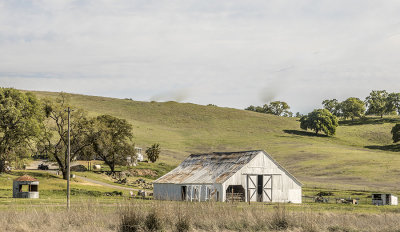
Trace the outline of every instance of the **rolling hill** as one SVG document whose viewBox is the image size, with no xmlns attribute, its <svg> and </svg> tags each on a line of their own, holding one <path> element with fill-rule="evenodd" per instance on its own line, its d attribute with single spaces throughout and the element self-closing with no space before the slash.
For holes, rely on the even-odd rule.
<svg viewBox="0 0 400 232">
<path fill-rule="evenodd" d="M 300 180 L 309 187 L 315 186 L 330 188 L 365 189 L 377 191 L 386 189 L 394 191 L 400 191 L 400 150 L 398 146 L 392 144 L 390 131 L 395 122 L 400 122 L 400 118 L 395 117 L 377 118 L 370 117 L 360 121 L 342 121 L 335 137 L 316 136 L 310 132 L 301 131 L 297 118 L 288 118 L 229 108 L 172 102 L 144 102 L 127 99 L 120 99 L 92 96 L 69 94 L 71 104 L 76 107 L 84 109 L 91 115 L 108 114 L 128 120 L 134 127 L 135 142 L 138 146 L 145 147 L 157 142 L 162 146 L 162 160 L 167 163 L 176 165 L 191 153 L 218 151 L 226 151 L 264 149 Z M 33 92 L 40 98 L 55 98 L 59 93 L 47 92 Z"/>
</svg>

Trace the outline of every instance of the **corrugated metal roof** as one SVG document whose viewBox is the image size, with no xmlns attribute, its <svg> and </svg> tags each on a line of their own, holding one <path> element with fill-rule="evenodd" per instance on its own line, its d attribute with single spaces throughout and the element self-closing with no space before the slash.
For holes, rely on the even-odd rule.
<svg viewBox="0 0 400 232">
<path fill-rule="evenodd" d="M 202 154 L 192 154 L 186 159 L 176 168 L 170 172 L 156 180 L 154 183 L 163 183 L 186 184 L 205 184 L 222 183 L 242 168 L 246 164 L 250 162 L 256 155 L 264 151 L 258 150 L 254 151 L 228 152 L 217 152 Z"/>
<path fill-rule="evenodd" d="M 38 181 L 38 180 L 28 175 L 25 175 L 20 177 L 16 179 L 14 180 L 16 181 Z"/>
</svg>

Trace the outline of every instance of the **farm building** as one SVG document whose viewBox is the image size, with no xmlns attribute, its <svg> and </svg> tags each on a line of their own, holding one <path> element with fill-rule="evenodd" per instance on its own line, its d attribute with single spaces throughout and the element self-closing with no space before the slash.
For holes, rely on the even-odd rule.
<svg viewBox="0 0 400 232">
<path fill-rule="evenodd" d="M 192 154 L 186 159 L 175 169 L 158 179 L 153 183 L 154 187 L 154 198 L 164 200 L 203 201 L 213 200 L 218 201 L 231 201 L 270 202 L 283 202 L 302 203 L 302 184 L 292 175 L 281 166 L 268 154 L 264 151 L 260 150 L 254 151 L 226 152 L 217 152 L 205 154 Z"/>
<path fill-rule="evenodd" d="M 385 194 L 379 193 L 377 194 L 372 194 L 372 204 L 375 205 L 398 205 L 398 197 L 394 195 L 390 194 Z"/>
<path fill-rule="evenodd" d="M 31 176 L 25 175 L 18 178 L 13 181 L 13 198 L 39 198 L 39 190 L 38 192 L 39 181 Z"/>
</svg>

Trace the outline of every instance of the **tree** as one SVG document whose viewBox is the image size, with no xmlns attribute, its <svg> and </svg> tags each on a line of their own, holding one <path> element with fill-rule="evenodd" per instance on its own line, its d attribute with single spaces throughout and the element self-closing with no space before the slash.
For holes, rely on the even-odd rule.
<svg viewBox="0 0 400 232">
<path fill-rule="evenodd" d="M 317 109 L 312 112 L 307 115 L 308 116 L 303 116 L 300 120 L 300 125 L 301 129 L 307 130 L 308 129 L 314 130 L 317 135 L 320 131 L 323 131 L 326 135 L 330 136 L 335 134 L 338 123 L 337 117 L 333 115 L 326 109 Z"/>
<path fill-rule="evenodd" d="M 289 111 L 290 107 L 286 102 L 278 101 L 274 101 L 269 104 L 265 104 L 261 107 L 262 106 L 254 106 L 252 105 L 244 109 L 247 110 L 262 113 L 268 114 L 272 114 L 280 116 L 291 117 L 293 116 L 293 113 Z"/>
<path fill-rule="evenodd" d="M 380 115 L 382 119 L 384 114 L 388 112 L 387 102 L 388 98 L 388 94 L 385 90 L 381 90 L 379 91 L 372 91 L 368 97 L 366 98 L 365 103 L 367 105 L 368 109 L 366 113 L 366 114 L 373 115 Z"/>
<path fill-rule="evenodd" d="M 147 148 L 145 152 L 148 157 L 148 158 L 152 163 L 157 162 L 155 161 L 159 158 L 160 150 L 160 144 L 156 143 L 151 146 L 152 147 Z"/>
<path fill-rule="evenodd" d="M 387 98 L 387 102 L 386 109 L 387 107 L 387 112 L 394 112 L 394 111 L 398 114 L 400 114 L 400 93 L 390 93 Z"/>
<path fill-rule="evenodd" d="M 269 113 L 276 115 L 281 116 L 284 114 L 288 116 L 291 115 L 291 112 L 289 111 L 290 107 L 286 102 L 278 101 L 273 101 L 275 102 L 271 102 L 268 106 L 268 109 Z"/>
<path fill-rule="evenodd" d="M 254 111 L 256 111 L 256 107 L 252 105 L 248 106 L 250 107 L 245 108 L 245 110 L 252 111 L 256 112 Z"/>
<path fill-rule="evenodd" d="M 341 110 L 341 105 L 336 98 L 331 100 L 327 99 L 322 102 L 323 107 L 333 114 L 334 115 L 338 117 L 340 116 Z"/>
<path fill-rule="evenodd" d="M 47 119 L 44 124 L 45 128 L 44 134 L 38 146 L 42 151 L 46 151 L 52 159 L 56 161 L 63 174 L 63 178 L 67 180 L 67 161 L 68 157 L 67 155 L 68 133 L 67 128 L 68 118 L 68 114 L 65 110 L 69 107 L 71 107 L 68 103 L 68 98 L 65 93 L 61 93 L 55 101 L 48 99 L 44 99 L 45 111 Z M 71 113 L 70 127 L 71 147 L 71 152 L 70 161 L 74 160 L 78 155 L 85 151 L 91 144 L 90 136 L 91 134 L 92 122 L 87 117 L 85 112 L 80 109 L 75 109 L 75 111 Z"/>
<path fill-rule="evenodd" d="M 110 168 L 111 172 L 115 172 L 115 165 L 122 165 L 126 164 L 128 156 L 136 160 L 136 156 L 133 142 L 132 141 L 133 136 L 132 131 L 132 127 L 125 119 L 121 119 L 108 115 L 101 115 L 94 119 L 93 130 L 90 137 L 91 137 L 92 146 L 94 154 L 101 158 Z"/>
<path fill-rule="evenodd" d="M 392 135 L 393 142 L 395 143 L 399 141 L 400 141 L 400 124 L 396 124 L 392 129 L 391 131 Z"/>
<path fill-rule="evenodd" d="M 10 161 L 27 154 L 28 149 L 35 149 L 31 146 L 40 133 L 41 129 L 41 123 L 44 119 L 44 115 L 39 101 L 32 93 L 23 93 L 15 89 L 9 88 L 0 88 L 0 173 L 6 171 L 6 161 L 11 162 Z"/>
<path fill-rule="evenodd" d="M 351 97 L 341 103 L 341 108 L 344 119 L 351 118 L 353 121 L 355 117 L 360 117 L 364 114 L 365 110 L 364 102 L 357 98 Z"/>
</svg>

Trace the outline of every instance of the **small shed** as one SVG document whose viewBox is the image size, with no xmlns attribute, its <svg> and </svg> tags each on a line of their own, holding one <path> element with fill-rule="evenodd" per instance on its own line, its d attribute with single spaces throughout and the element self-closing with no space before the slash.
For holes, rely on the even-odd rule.
<svg viewBox="0 0 400 232">
<path fill-rule="evenodd" d="M 18 178 L 13 181 L 13 198 L 39 198 L 39 190 L 38 192 L 39 181 L 31 176 L 25 175 Z"/>
<path fill-rule="evenodd" d="M 217 152 L 202 154 L 192 154 L 186 159 L 176 168 L 170 172 L 156 180 L 153 184 L 154 188 L 154 198 L 164 200 L 201 201 L 207 201 L 212 200 L 216 201 L 277 202 L 281 202 L 302 203 L 302 185 L 298 180 L 279 164 L 267 153 L 261 150 L 254 150 L 252 151 L 226 152 Z"/>
<path fill-rule="evenodd" d="M 392 194 L 384 193 L 374 193 L 376 194 L 372 194 L 372 204 L 375 205 L 398 205 L 398 197 Z"/>
</svg>

